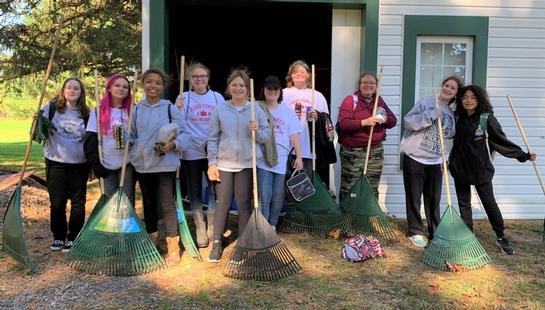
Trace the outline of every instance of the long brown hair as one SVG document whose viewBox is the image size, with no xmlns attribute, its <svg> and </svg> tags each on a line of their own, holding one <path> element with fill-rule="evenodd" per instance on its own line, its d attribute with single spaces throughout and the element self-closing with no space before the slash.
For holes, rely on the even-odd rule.
<svg viewBox="0 0 545 310">
<path fill-rule="evenodd" d="M 51 99 L 51 104 L 55 104 L 58 111 L 62 113 L 66 112 L 67 104 L 67 100 L 64 95 L 64 91 L 68 82 L 75 81 L 79 83 L 81 91 L 80 97 L 77 99 L 76 107 L 79 111 L 80 117 L 85 118 L 89 116 L 90 109 L 86 103 L 86 95 L 84 86 L 82 82 L 76 78 L 72 77 L 66 79 L 63 84 L 59 93 L 52 101 Z"/>
<path fill-rule="evenodd" d="M 286 77 L 287 86 L 288 88 L 293 86 L 294 85 L 291 75 L 300 67 L 301 67 L 307 71 L 308 75 L 308 77 L 306 83 L 306 87 L 309 88 L 311 87 L 311 71 L 309 67 L 305 62 L 301 60 L 297 60 L 290 65 Z"/>
</svg>

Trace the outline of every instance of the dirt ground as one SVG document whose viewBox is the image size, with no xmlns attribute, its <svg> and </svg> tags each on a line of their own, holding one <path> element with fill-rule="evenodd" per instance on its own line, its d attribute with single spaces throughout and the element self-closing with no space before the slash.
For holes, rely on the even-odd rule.
<svg viewBox="0 0 545 310">
<path fill-rule="evenodd" d="M 472 308 L 516 309 L 545 309 L 545 257 L 542 237 L 543 221 L 507 221 L 507 232 L 519 253 L 513 256 L 502 255 L 494 243 L 494 236 L 487 221 L 478 221 L 475 226 L 477 236 L 492 259 L 491 264 L 479 270 L 460 273 L 448 273 L 432 269 L 421 262 L 423 251 L 413 247 L 403 233 L 403 222 L 396 233 L 400 242 L 385 247 L 387 257 L 357 264 L 345 262 L 340 257 L 342 240 L 322 239 L 306 235 L 278 234 L 304 269 L 293 276 L 271 283 L 237 281 L 222 276 L 225 259 L 217 264 L 201 262 L 184 255 L 179 266 L 136 277 L 113 277 L 89 275 L 78 272 L 68 267 L 65 253 L 50 251 L 51 234 L 49 228 L 49 202 L 46 190 L 38 184 L 23 187 L 21 210 L 23 214 L 26 241 L 32 258 L 38 270 L 37 274 L 30 274 L 27 269 L 1 251 L 0 256 L 0 308 L 5 309 L 305 309 L 439 309 Z M 5 205 L 14 187 L 0 193 L 0 215 L 4 215 Z M 88 214 L 97 197 L 96 185 L 90 192 L 88 199 Z M 223 257 L 227 258 L 234 248 L 232 243 L 226 250 Z M 209 249 L 201 249 L 202 256 L 207 258 Z"/>
</svg>

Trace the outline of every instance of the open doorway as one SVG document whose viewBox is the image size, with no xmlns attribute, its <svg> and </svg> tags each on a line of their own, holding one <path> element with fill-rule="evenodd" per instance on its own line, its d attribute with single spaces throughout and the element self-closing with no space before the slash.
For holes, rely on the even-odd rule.
<svg viewBox="0 0 545 310">
<path fill-rule="evenodd" d="M 294 61 L 300 59 L 316 66 L 316 89 L 323 93 L 329 104 L 331 96 L 331 34 L 332 8 L 329 4 L 292 3 L 256 1 L 172 1 L 168 4 L 169 20 L 169 70 L 178 79 L 179 57 L 184 54 L 187 62 L 200 61 L 210 68 L 211 72 L 210 86 L 222 94 L 225 89 L 226 79 L 231 69 L 242 65 L 248 67 L 255 82 L 256 96 L 264 78 L 268 75 L 276 75 L 284 82 L 289 65 Z M 173 85 L 169 92 L 172 100 L 178 94 L 177 86 Z"/>
</svg>

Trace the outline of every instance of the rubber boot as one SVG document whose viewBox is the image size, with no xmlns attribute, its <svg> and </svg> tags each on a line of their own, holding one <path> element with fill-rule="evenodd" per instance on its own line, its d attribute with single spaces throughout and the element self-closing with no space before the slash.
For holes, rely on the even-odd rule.
<svg viewBox="0 0 545 310">
<path fill-rule="evenodd" d="M 214 221 L 214 211 L 210 211 L 210 209 L 207 213 L 207 235 L 209 240 L 212 241 L 213 239 Z"/>
<path fill-rule="evenodd" d="M 194 210 L 193 213 L 193 218 L 195 223 L 196 229 L 196 242 L 198 247 L 200 248 L 204 248 L 208 247 L 209 241 L 207 235 L 206 228 L 206 224 L 204 218 L 204 213 L 202 209 L 198 210 Z"/>
<path fill-rule="evenodd" d="M 165 258 L 166 261 L 169 266 L 175 265 L 179 264 L 181 260 L 180 257 L 180 251 L 179 240 L 180 242 L 179 236 L 175 236 L 177 237 L 166 237 L 167 249 L 167 254 Z"/>
</svg>

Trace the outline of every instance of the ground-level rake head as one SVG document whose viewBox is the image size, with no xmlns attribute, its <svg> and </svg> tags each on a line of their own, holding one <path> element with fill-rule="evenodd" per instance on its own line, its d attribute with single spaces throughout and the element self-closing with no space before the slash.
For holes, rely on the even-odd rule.
<svg viewBox="0 0 545 310">
<path fill-rule="evenodd" d="M 37 271 L 28 252 L 24 236 L 22 221 L 20 210 L 21 196 L 21 187 L 17 186 L 10 199 L 3 219 L 2 244 L 2 250 L 5 252 L 17 261 L 28 267 L 31 273 L 35 273 Z"/>
<path fill-rule="evenodd" d="M 86 223 L 85 222 L 85 226 L 89 224 L 94 217 L 96 217 L 96 216 L 106 203 L 108 200 L 108 198 L 103 192 L 95 204 L 93 209 Z"/>
<path fill-rule="evenodd" d="M 330 194 L 322 181 L 314 170 L 310 176 L 312 182 L 315 188 L 315 193 L 304 200 L 296 203 L 288 209 L 282 223 L 279 228 L 280 231 L 291 233 L 302 233 L 306 232 L 314 234 L 325 235 L 334 230 L 339 229 L 346 232 L 348 221 L 346 217 L 339 208 L 336 202 Z"/>
<path fill-rule="evenodd" d="M 97 214 L 80 233 L 74 242 L 69 254 L 70 266 L 79 271 L 91 274 L 115 276 L 133 276 L 152 272 L 166 267 L 165 261 L 155 247 L 137 216 L 121 186 Z"/>
<path fill-rule="evenodd" d="M 275 231 L 257 208 L 253 212 L 242 234 L 239 238 L 229 259 L 223 272 L 225 276 L 232 278 L 241 280 L 272 281 L 294 274 L 302 269 L 289 250 L 277 235 Z"/>
<path fill-rule="evenodd" d="M 178 176 L 176 179 L 176 189 L 177 211 L 177 217 L 178 221 L 179 231 L 180 238 L 185 249 L 191 257 L 195 258 L 200 261 L 202 261 L 202 258 L 195 244 L 190 232 L 184 212 L 181 192 L 180 181 Z"/>
<path fill-rule="evenodd" d="M 373 192 L 366 175 L 362 175 L 350 190 L 343 200 L 340 204 L 341 209 L 346 215 L 349 221 L 348 233 L 353 234 L 373 235 L 385 243 L 391 243 L 397 241 L 394 231 L 395 227 L 389 219 L 383 212 Z"/>
<path fill-rule="evenodd" d="M 447 271 L 455 271 L 472 270 L 480 268 L 484 266 L 490 262 L 490 258 L 473 233 L 466 225 L 456 211 L 449 205 L 443 215 L 432 240 L 425 251 L 424 255 L 423 262 L 435 268 Z M 451 266 L 459 266 L 462 268 L 454 268 Z"/>
</svg>

